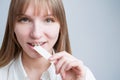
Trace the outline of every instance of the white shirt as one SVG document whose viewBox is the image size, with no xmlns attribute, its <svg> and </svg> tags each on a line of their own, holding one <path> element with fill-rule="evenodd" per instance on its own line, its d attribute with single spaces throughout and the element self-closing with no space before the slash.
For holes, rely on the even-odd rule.
<svg viewBox="0 0 120 80">
<path fill-rule="evenodd" d="M 21 56 L 21 54 L 18 58 L 18 59 L 12 61 L 7 65 L 4 67 L 0 68 L 0 80 L 29 80 L 29 77 L 27 75 L 27 73 L 26 73 L 22 63 Z M 55 72 L 55 67 L 52 63 L 51 65 L 48 69 L 48 70 L 43 73 L 40 79 L 41 80 L 62 80 L 60 75 L 57 75 Z M 91 71 L 86 67 L 86 72 L 87 70 L 86 75 L 86 76 L 85 80 L 95 80 L 95 79 Z"/>
</svg>

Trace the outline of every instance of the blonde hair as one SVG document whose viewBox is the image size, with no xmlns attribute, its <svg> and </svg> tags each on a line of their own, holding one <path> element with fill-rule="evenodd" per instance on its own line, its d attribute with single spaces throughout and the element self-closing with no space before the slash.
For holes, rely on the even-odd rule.
<svg viewBox="0 0 120 80">
<path fill-rule="evenodd" d="M 0 67 L 7 65 L 11 60 L 17 57 L 18 57 L 19 53 L 23 50 L 22 49 L 17 40 L 14 32 L 14 26 L 16 18 L 18 14 L 24 14 L 27 8 L 31 1 L 35 4 L 36 9 L 42 7 L 41 9 L 47 9 L 46 6 L 46 4 L 49 9 L 50 7 L 50 9 L 54 15 L 58 20 L 60 23 L 60 27 L 61 25 L 60 30 L 59 37 L 55 45 L 54 46 L 55 51 L 57 52 L 64 51 L 64 50 L 71 54 L 71 51 L 69 38 L 68 34 L 67 25 L 65 13 L 63 5 L 62 0 L 11 0 L 11 2 L 9 10 L 8 18 L 7 22 L 6 29 L 3 41 L 0 52 Z"/>
</svg>

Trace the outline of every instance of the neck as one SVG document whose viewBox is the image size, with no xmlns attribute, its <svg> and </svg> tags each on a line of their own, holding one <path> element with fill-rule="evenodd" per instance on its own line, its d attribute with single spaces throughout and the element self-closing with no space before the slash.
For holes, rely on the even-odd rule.
<svg viewBox="0 0 120 80">
<path fill-rule="evenodd" d="M 24 65 L 25 70 L 29 77 L 35 75 L 35 74 L 39 76 L 40 77 L 44 71 L 46 71 L 50 65 L 49 61 L 48 61 L 42 57 L 35 59 L 31 58 L 28 56 L 25 55 L 27 54 L 23 54 L 22 57 L 23 67 Z"/>
</svg>

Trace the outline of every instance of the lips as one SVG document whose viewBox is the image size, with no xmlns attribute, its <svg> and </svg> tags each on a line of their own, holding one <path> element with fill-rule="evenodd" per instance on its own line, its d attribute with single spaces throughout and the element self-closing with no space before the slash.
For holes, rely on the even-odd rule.
<svg viewBox="0 0 120 80">
<path fill-rule="evenodd" d="M 35 43 L 37 42 L 31 43 L 28 42 L 28 45 L 33 46 L 31 47 L 37 46 L 41 46 L 45 44 L 47 42 L 41 42 Z"/>
</svg>

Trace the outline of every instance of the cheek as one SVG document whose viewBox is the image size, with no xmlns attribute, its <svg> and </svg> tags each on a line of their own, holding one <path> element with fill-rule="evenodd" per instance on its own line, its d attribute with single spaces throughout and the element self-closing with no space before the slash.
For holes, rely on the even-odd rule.
<svg viewBox="0 0 120 80">
<path fill-rule="evenodd" d="M 18 30 L 15 30 L 15 33 L 17 40 L 22 47 L 24 37 L 23 37 L 22 33 Z"/>
<path fill-rule="evenodd" d="M 16 37 L 21 46 L 23 46 L 21 45 L 25 42 L 23 41 L 26 40 L 28 33 L 27 29 L 24 29 L 19 26 L 16 26 L 14 30 Z"/>
<path fill-rule="evenodd" d="M 47 37 L 49 44 L 48 46 L 50 49 L 53 48 L 56 43 L 58 39 L 59 33 L 59 28 L 52 28 L 54 29 L 49 29 L 47 33 Z"/>
<path fill-rule="evenodd" d="M 58 25 L 57 27 L 51 28 L 52 29 L 48 30 L 48 34 L 49 38 L 54 39 L 52 40 L 56 40 L 57 39 L 59 34 L 60 28 Z"/>
</svg>

